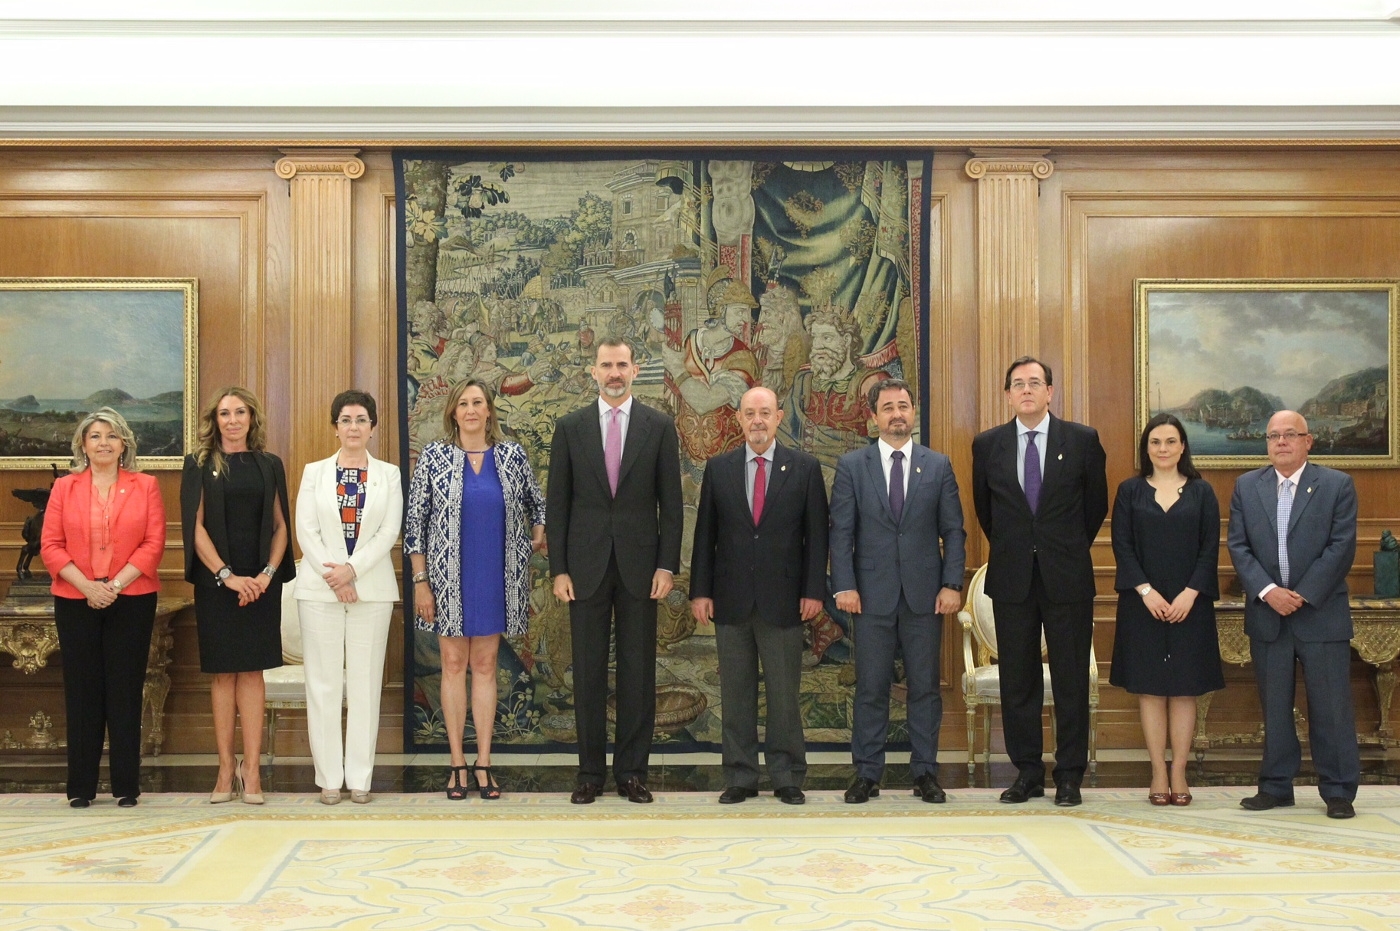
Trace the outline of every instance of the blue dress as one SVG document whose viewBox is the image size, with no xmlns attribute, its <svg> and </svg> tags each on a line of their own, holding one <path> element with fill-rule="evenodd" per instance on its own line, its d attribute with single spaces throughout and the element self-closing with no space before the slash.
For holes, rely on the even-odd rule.
<svg viewBox="0 0 1400 931">
<path fill-rule="evenodd" d="M 462 636 L 487 636 L 504 633 L 506 624 L 505 565 L 505 528 L 506 513 L 504 495 L 492 448 L 485 453 L 480 474 L 474 472 L 469 463 L 464 465 L 461 516 L 461 574 L 463 617 Z"/>
</svg>

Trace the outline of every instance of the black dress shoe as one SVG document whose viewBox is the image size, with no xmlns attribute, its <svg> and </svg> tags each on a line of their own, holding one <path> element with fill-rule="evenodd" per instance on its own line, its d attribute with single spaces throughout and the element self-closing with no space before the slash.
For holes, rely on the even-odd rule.
<svg viewBox="0 0 1400 931">
<path fill-rule="evenodd" d="M 924 802 L 933 803 L 944 803 L 947 799 L 946 793 L 932 774 L 926 773 L 916 778 L 914 784 L 914 794 L 921 797 Z"/>
<path fill-rule="evenodd" d="M 89 807 L 90 803 L 88 799 L 82 798 L 71 798 L 69 802 L 70 807 L 80 809 Z"/>
<path fill-rule="evenodd" d="M 129 808 L 136 807 L 138 803 L 138 799 L 135 797 L 121 797 L 117 803 L 119 808 Z"/>
<path fill-rule="evenodd" d="M 1082 797 L 1079 783 L 1068 780 L 1057 785 L 1054 804 L 1059 807 L 1074 807 L 1082 804 Z"/>
<path fill-rule="evenodd" d="M 844 793 L 844 799 L 846 803 L 858 804 L 867 802 L 870 798 L 879 796 L 880 790 L 879 785 L 876 781 L 863 777 L 857 776 L 851 785 Z"/>
<path fill-rule="evenodd" d="M 1018 777 L 1013 784 L 1001 793 L 1000 798 L 1001 803 L 1018 804 L 1023 803 L 1034 797 L 1043 797 L 1045 793 L 1044 785 L 1023 777 Z"/>
<path fill-rule="evenodd" d="M 796 786 L 784 786 L 774 790 L 774 795 L 783 803 L 791 805 L 800 805 L 805 804 L 805 795 L 801 789 Z"/>
<path fill-rule="evenodd" d="M 570 802 L 574 804 L 592 804 L 601 793 L 603 787 L 599 784 L 590 782 L 581 784 L 575 788 L 571 794 Z"/>
<path fill-rule="evenodd" d="M 1241 807 L 1253 811 L 1264 811 L 1279 807 L 1292 807 L 1295 803 L 1292 797 L 1284 798 L 1275 796 L 1261 790 L 1254 796 L 1240 800 Z"/>
<path fill-rule="evenodd" d="M 1326 811 L 1327 817 L 1334 819 L 1347 819 L 1355 817 L 1354 805 L 1348 800 L 1343 798 L 1329 798 L 1325 800 L 1326 802 Z"/>
<path fill-rule="evenodd" d="M 645 785 L 640 782 L 636 777 L 631 777 L 618 785 L 617 789 L 619 796 L 625 797 L 629 802 L 638 803 L 650 803 L 654 800 L 652 795 Z"/>
<path fill-rule="evenodd" d="M 736 786 L 729 786 L 721 794 L 719 798 L 719 804 L 735 804 L 744 802 L 744 801 L 757 795 L 757 790 L 753 788 L 747 788 Z"/>
</svg>

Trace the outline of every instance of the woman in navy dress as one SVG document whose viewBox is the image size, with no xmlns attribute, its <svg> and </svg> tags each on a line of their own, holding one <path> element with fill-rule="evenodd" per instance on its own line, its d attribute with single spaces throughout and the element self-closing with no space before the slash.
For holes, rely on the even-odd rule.
<svg viewBox="0 0 1400 931">
<path fill-rule="evenodd" d="M 494 392 L 483 382 L 472 378 L 450 390 L 444 412 L 444 439 L 427 444 L 419 457 L 411 479 L 404 546 L 412 564 L 417 628 L 438 634 L 441 663 L 440 699 L 451 755 L 447 797 L 461 800 L 469 794 L 463 740 L 467 704 L 466 671 L 472 670 L 471 705 L 478 752 L 471 783 L 484 799 L 500 798 L 500 788 L 491 771 L 490 755 L 497 700 L 497 656 L 501 634 L 522 635 L 526 630 L 530 555 L 544 546 L 545 503 L 523 447 L 503 439 L 494 405 Z"/>
<path fill-rule="evenodd" d="M 1141 722 L 1152 767 L 1151 804 L 1187 806 L 1192 801 L 1185 775 L 1195 727 L 1197 696 L 1224 687 L 1214 608 L 1218 594 L 1217 568 L 1219 552 L 1220 514 L 1215 492 L 1192 465 L 1185 429 L 1177 418 L 1166 413 L 1153 416 L 1141 435 L 1138 454 L 1139 475 L 1124 481 L 1118 488 L 1112 519 L 1112 539 L 1117 567 L 1116 589 L 1119 593 L 1116 633 L 1110 683 L 1138 695 Z M 1172 751 L 1170 773 L 1164 757 L 1169 738 Z"/>
</svg>

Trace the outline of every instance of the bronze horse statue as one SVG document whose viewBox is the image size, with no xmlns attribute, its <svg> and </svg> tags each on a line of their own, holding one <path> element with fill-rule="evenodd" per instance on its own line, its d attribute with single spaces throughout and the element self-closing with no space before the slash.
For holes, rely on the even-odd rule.
<svg viewBox="0 0 1400 931">
<path fill-rule="evenodd" d="M 45 513 L 52 487 L 52 483 L 49 488 L 13 489 L 12 493 L 15 497 L 37 508 L 38 512 L 26 518 L 21 533 L 24 544 L 20 551 L 16 569 L 16 579 L 33 579 L 34 574 L 30 567 L 33 560 L 40 552 Z M 53 477 L 55 482 L 59 476 L 57 465 L 52 465 Z"/>
</svg>

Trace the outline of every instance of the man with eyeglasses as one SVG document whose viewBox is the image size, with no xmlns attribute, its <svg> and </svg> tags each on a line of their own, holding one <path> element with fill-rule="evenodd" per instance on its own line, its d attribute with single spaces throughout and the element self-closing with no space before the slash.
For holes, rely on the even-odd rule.
<svg viewBox="0 0 1400 931">
<path fill-rule="evenodd" d="M 1050 415 L 1053 378 L 1048 365 L 1028 356 L 1015 360 L 1007 369 L 1003 388 L 1015 418 L 978 435 L 973 442 L 973 496 L 979 522 L 990 543 L 984 590 L 994 603 L 1004 735 L 1007 751 L 1019 774 L 999 799 L 1005 803 L 1022 803 L 1045 794 L 1042 723 L 1044 688 L 1041 660 L 1042 629 L 1053 683 L 1056 730 L 1055 805 L 1066 807 L 1082 804 L 1080 786 L 1088 759 L 1089 721 L 1089 659 L 1093 633 L 1094 576 L 1090 548 L 1108 512 L 1106 457 L 1095 429 Z"/>
<path fill-rule="evenodd" d="M 1293 780 L 1301 767 L 1301 750 L 1294 724 L 1295 666 L 1301 661 L 1307 694 L 1310 748 L 1328 818 L 1353 818 L 1360 766 L 1350 681 L 1350 640 L 1353 634 L 1347 579 L 1356 552 L 1357 496 L 1349 475 L 1307 461 L 1313 440 L 1304 417 L 1293 411 L 1278 411 L 1269 421 L 1266 437 L 1270 465 L 1238 477 L 1231 499 L 1228 548 L 1246 598 L 1245 621 L 1264 716 L 1265 736 L 1257 794 L 1240 802 L 1246 810 L 1261 811 L 1294 805 Z"/>
</svg>

